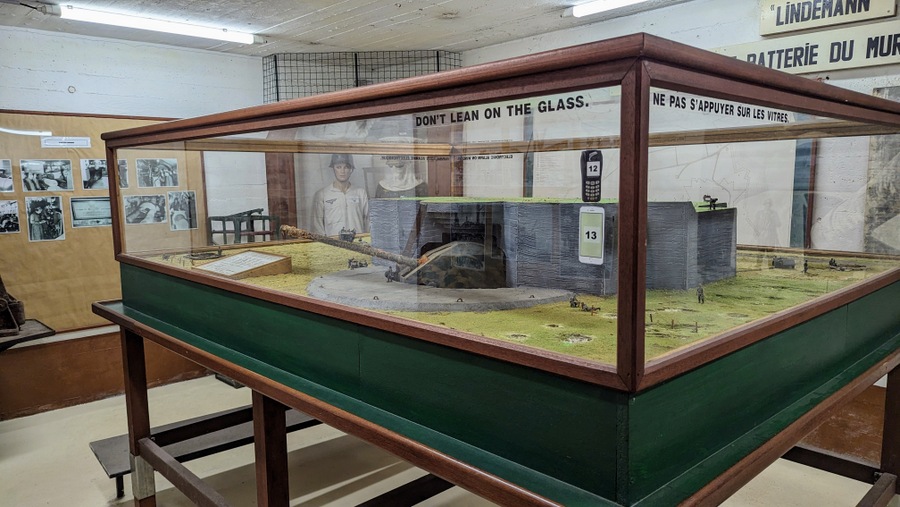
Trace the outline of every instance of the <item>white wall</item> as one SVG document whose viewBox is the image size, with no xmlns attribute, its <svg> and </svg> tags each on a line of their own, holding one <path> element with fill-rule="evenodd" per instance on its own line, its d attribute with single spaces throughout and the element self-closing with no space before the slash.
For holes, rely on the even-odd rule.
<svg viewBox="0 0 900 507">
<path fill-rule="evenodd" d="M 649 12 L 596 23 L 572 29 L 545 34 L 463 53 L 463 64 L 467 66 L 640 32 L 648 33 L 704 49 L 709 49 L 763 40 L 759 33 L 759 3 L 755 0 L 695 0 Z M 868 138 L 825 140 L 820 142 L 812 234 L 813 248 L 844 250 L 863 250 L 862 224 L 864 217 L 868 156 Z M 900 64 L 808 75 L 804 77 L 823 80 L 833 85 L 868 94 L 875 88 L 900 85 Z"/>
<path fill-rule="evenodd" d="M 262 104 L 262 58 L 224 54 L 159 45 L 6 27 L 0 27 L 0 108 L 13 110 L 174 118 L 193 117 Z M 208 210 L 211 215 L 223 215 L 256 208 L 268 209 L 264 160 L 262 154 L 233 154 L 209 153 L 205 157 L 206 191 Z"/>
<path fill-rule="evenodd" d="M 701 48 L 710 48 L 758 39 L 758 2 L 754 0 L 693 0 L 688 2 L 644 13 L 609 20 L 562 31 L 548 33 L 520 40 L 465 52 L 461 57 L 465 66 L 494 61 L 510 57 L 622 36 L 638 32 L 644 32 Z"/>
<path fill-rule="evenodd" d="M 181 118 L 213 113 L 255 105 L 262 103 L 262 64 L 260 58 L 223 54 L 164 46 L 0 26 L 0 109 L 95 114 Z"/>
</svg>

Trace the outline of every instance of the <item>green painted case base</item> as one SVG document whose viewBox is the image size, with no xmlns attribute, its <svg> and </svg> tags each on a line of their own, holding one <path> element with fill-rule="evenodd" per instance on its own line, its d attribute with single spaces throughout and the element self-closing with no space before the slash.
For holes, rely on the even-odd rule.
<svg viewBox="0 0 900 507">
<path fill-rule="evenodd" d="M 565 505 L 669 505 L 688 497 L 842 387 L 900 348 L 900 320 L 895 305 L 900 299 L 900 283 L 895 283 L 849 304 L 644 391 L 631 394 L 526 367 L 252 298 L 122 263 L 123 304 L 108 307 L 161 332 L 426 445 Z"/>
</svg>

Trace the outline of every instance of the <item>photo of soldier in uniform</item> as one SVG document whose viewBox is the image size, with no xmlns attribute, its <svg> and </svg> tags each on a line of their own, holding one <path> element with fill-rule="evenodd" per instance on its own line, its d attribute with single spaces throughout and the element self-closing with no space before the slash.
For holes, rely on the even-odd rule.
<svg viewBox="0 0 900 507">
<path fill-rule="evenodd" d="M 65 232 L 61 197 L 26 197 L 25 202 L 28 218 L 29 241 L 65 240 Z"/>
<path fill-rule="evenodd" d="M 334 178 L 332 182 L 317 191 L 313 198 L 313 207 L 312 230 L 316 233 L 335 237 L 345 231 L 352 231 L 356 233 L 368 232 L 368 195 L 365 188 L 352 185 L 350 179 L 355 167 L 352 155 L 348 154 L 332 154 L 329 167 L 333 172 Z"/>
<path fill-rule="evenodd" d="M 16 233 L 20 232 L 18 205 L 18 201 L 14 200 L 0 200 L 0 234 Z"/>
<path fill-rule="evenodd" d="M 103 159 L 80 159 L 81 169 L 81 173 L 83 188 L 86 190 L 109 189 L 108 180 L 107 161 Z"/>
</svg>

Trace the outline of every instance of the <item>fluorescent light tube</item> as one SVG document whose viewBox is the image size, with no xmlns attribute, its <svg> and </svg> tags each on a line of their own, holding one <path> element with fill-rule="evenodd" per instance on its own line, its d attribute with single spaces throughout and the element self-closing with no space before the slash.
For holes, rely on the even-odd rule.
<svg viewBox="0 0 900 507">
<path fill-rule="evenodd" d="M 60 18 L 130 28 L 155 31 L 238 43 L 247 44 L 254 44 L 255 38 L 253 34 L 199 26 L 182 23 L 159 20 L 128 15 L 98 11 L 76 7 L 69 5 L 58 5 Z M 52 9 L 49 13 L 56 14 L 56 9 Z"/>
<path fill-rule="evenodd" d="M 52 136 L 52 132 L 48 131 L 30 131 L 11 129 L 0 127 L 0 132 L 12 134 L 17 135 L 40 136 Z"/>
<path fill-rule="evenodd" d="M 610 10 L 645 2 L 646 0 L 595 0 L 597 1 L 590 2 L 572 7 L 572 15 L 575 17 L 582 17 Z"/>
</svg>

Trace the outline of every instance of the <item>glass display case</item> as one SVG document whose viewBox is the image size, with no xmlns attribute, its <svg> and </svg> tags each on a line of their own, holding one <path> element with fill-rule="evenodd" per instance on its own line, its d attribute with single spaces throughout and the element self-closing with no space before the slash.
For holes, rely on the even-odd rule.
<svg viewBox="0 0 900 507">
<path fill-rule="evenodd" d="M 123 300 L 113 313 L 144 323 L 411 439 L 555 502 L 682 501 L 817 405 L 885 360 L 896 363 L 900 328 L 900 226 L 897 169 L 900 104 L 765 69 L 646 35 L 640 34 L 440 74 L 103 135 L 110 165 L 125 159 L 131 185 L 111 184 L 117 257 L 122 266 Z M 505 498 L 471 478 L 455 479 L 497 501 Z"/>
</svg>

